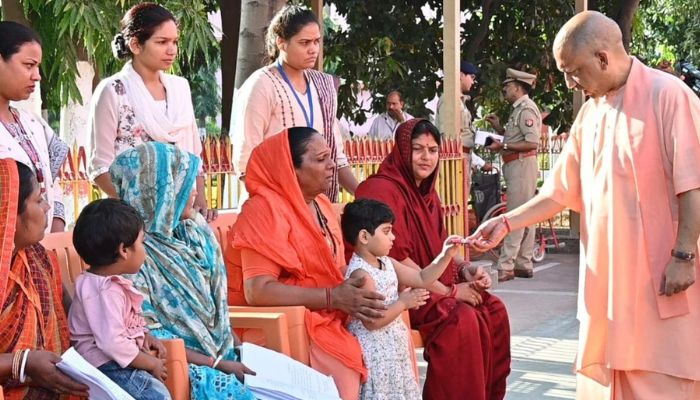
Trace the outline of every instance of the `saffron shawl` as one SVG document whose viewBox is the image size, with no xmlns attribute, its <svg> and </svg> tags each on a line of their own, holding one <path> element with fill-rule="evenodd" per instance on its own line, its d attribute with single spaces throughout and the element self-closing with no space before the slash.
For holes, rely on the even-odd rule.
<svg viewBox="0 0 700 400">
<path fill-rule="evenodd" d="M 312 288 L 323 288 L 339 286 L 343 281 L 344 260 L 341 230 L 331 203 L 323 193 L 315 199 L 326 219 L 337 248 L 335 256 L 309 211 L 297 181 L 288 143 L 288 130 L 281 133 L 268 138 L 253 150 L 247 169 L 246 184 L 250 197 L 245 203 L 229 238 L 232 245 L 232 252 L 240 254 L 241 249 L 248 249 L 258 252 L 280 266 L 289 276 L 283 279 L 283 284 Z M 340 311 L 307 310 L 305 318 L 306 329 L 312 342 L 348 367 L 359 372 L 364 382 L 366 374 L 359 342 L 344 328 L 348 315 Z M 233 275 L 241 277 L 241 266 L 234 265 Z M 242 292 L 242 280 L 238 279 L 238 290 Z"/>
<path fill-rule="evenodd" d="M 57 260 L 49 255 L 42 245 L 38 243 L 17 252 L 13 259 L 14 236 L 17 216 L 19 183 L 15 159 L 0 159 L 0 166 L 0 235 L 2 248 L 0 248 L 0 353 L 8 353 L 23 349 L 41 349 L 60 354 L 69 347 L 68 329 L 66 317 L 62 304 L 63 289 Z M 15 381 L 9 380 L 4 387 L 6 400 L 25 399 L 55 399 L 59 397 L 54 393 L 40 388 L 24 386 Z"/>
</svg>

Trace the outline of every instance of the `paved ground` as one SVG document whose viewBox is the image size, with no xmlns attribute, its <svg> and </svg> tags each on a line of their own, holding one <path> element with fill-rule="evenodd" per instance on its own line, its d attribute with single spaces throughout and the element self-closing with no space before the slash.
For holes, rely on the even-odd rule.
<svg viewBox="0 0 700 400">
<path fill-rule="evenodd" d="M 578 255 L 560 254 L 547 254 L 544 261 L 536 265 L 535 275 L 534 279 L 518 279 L 500 284 L 492 291 L 507 304 L 511 325 L 512 371 L 508 381 L 506 400 L 575 399 L 575 380 L 572 370 L 577 345 L 578 323 L 576 319 L 576 297 L 578 274 Z M 422 378 L 424 379 L 426 364 L 419 361 Z"/>
</svg>

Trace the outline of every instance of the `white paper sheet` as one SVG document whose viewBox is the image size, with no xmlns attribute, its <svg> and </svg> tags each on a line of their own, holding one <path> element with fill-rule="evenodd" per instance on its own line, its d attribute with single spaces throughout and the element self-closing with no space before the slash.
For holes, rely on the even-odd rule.
<svg viewBox="0 0 700 400">
<path fill-rule="evenodd" d="M 340 400 L 339 394 L 332 378 L 324 375 L 297 361 L 280 353 L 249 343 L 243 343 L 241 347 L 241 362 L 258 375 L 245 375 L 245 382 L 259 399 L 281 400 L 292 399 Z"/>
<path fill-rule="evenodd" d="M 136 400 L 125 391 L 111 380 L 99 370 L 88 362 L 76 351 L 71 347 L 65 353 L 61 355 L 62 360 L 56 366 L 64 373 L 77 381 L 89 386 L 89 399 L 100 400 Z"/>
</svg>

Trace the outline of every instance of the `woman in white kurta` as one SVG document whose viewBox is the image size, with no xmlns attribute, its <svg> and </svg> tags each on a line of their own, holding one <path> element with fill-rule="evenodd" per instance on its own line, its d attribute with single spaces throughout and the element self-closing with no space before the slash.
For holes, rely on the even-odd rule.
<svg viewBox="0 0 700 400">
<path fill-rule="evenodd" d="M 177 54 L 178 30 L 175 18 L 167 9 L 152 3 L 144 3 L 132 7 L 121 20 L 122 31 L 114 37 L 113 49 L 117 58 L 131 58 L 119 73 L 105 79 L 98 85 L 91 102 L 89 121 L 91 145 L 90 168 L 90 177 L 109 197 L 117 197 L 108 170 L 115 158 L 123 151 L 148 141 L 154 141 L 173 144 L 181 149 L 201 156 L 202 147 L 196 123 L 189 84 L 186 79 L 162 72 L 171 68 Z M 197 179 L 197 196 L 195 207 L 210 220 L 216 216 L 212 209 L 207 212 L 207 203 L 204 196 L 204 180 L 201 172 Z"/>
<path fill-rule="evenodd" d="M 337 201 L 338 183 L 353 194 L 358 183 L 349 167 L 336 117 L 337 107 L 337 92 L 333 76 L 314 70 L 320 48 L 321 33 L 316 16 L 310 11 L 297 6 L 286 6 L 274 16 L 267 33 L 267 45 L 270 64 L 254 72 L 242 85 L 234 101 L 230 133 L 234 144 L 234 163 L 238 173 L 244 176 L 249 157 L 253 149 L 265 139 L 290 127 L 310 127 L 321 133 L 331 149 L 336 168 L 330 188 L 326 194 L 332 201 Z"/>
<path fill-rule="evenodd" d="M 21 101 L 29 98 L 40 79 L 39 67 L 42 57 L 42 50 L 38 34 L 29 28 L 15 22 L 3 21 L 0 25 L 0 106 L 0 158 L 12 158 L 32 168 L 50 205 L 47 230 L 54 231 L 63 231 L 65 226 L 62 200 L 60 187 L 57 182 L 58 173 L 68 153 L 68 146 L 58 138 L 44 120 L 30 112 L 10 105 L 10 101 Z"/>
</svg>

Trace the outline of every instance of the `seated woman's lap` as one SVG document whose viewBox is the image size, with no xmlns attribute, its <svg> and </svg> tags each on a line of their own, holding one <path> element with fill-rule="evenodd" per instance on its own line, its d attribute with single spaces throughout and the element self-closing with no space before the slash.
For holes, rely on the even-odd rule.
<svg viewBox="0 0 700 400">
<path fill-rule="evenodd" d="M 231 398 L 239 400 L 253 400 L 255 399 L 248 389 L 237 379 L 235 375 L 230 375 L 216 369 L 211 368 L 207 366 L 201 366 L 192 364 L 188 364 L 188 373 L 190 378 L 191 394 L 192 399 L 221 398 Z M 155 329 L 150 332 L 155 337 L 162 340 L 167 339 L 176 339 L 177 337 L 167 330 L 163 329 Z M 234 361 L 234 357 L 223 357 L 226 359 Z"/>
<path fill-rule="evenodd" d="M 317 371 L 325 375 L 329 375 L 333 378 L 343 400 L 356 400 L 359 398 L 360 386 L 360 376 L 359 372 L 347 367 L 341 362 L 324 351 L 311 343 L 309 351 L 311 367 Z"/>
</svg>

